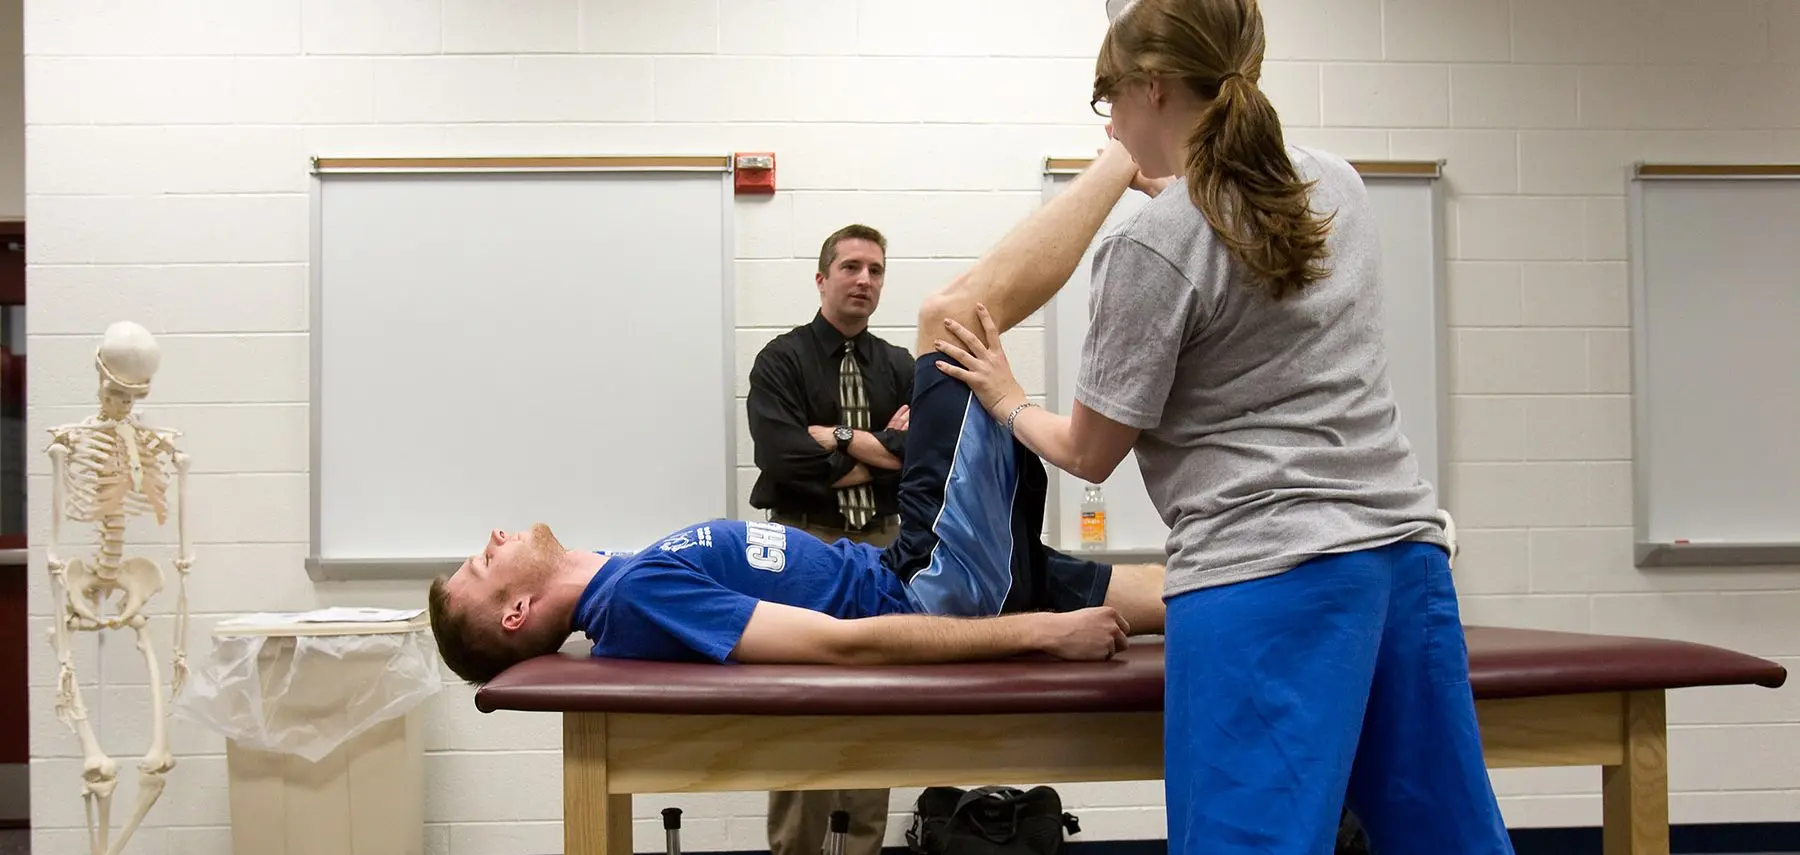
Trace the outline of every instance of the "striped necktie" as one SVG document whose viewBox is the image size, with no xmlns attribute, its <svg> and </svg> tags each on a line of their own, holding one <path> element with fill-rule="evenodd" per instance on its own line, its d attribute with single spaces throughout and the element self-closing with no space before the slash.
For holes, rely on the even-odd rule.
<svg viewBox="0 0 1800 855">
<path fill-rule="evenodd" d="M 839 387 L 842 424 L 855 430 L 866 431 L 870 429 L 868 404 L 861 372 L 856 361 L 853 343 L 846 342 L 840 366 Z M 875 512 L 873 495 L 868 483 L 837 490 L 838 503 L 848 528 L 858 530 L 864 527 Z"/>
</svg>

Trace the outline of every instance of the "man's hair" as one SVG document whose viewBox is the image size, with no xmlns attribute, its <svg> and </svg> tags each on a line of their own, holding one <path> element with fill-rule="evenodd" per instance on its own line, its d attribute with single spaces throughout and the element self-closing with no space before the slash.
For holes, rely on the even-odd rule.
<svg viewBox="0 0 1800 855">
<path fill-rule="evenodd" d="M 881 249 L 884 256 L 887 250 L 887 243 L 881 232 L 872 227 L 861 224 L 851 224 L 839 229 L 826 238 L 821 247 L 818 263 L 818 273 L 823 274 L 827 273 L 837 257 L 837 246 L 839 242 L 848 239 L 862 239 L 874 243 Z"/>
<path fill-rule="evenodd" d="M 448 577 L 438 576 L 430 585 L 428 597 L 429 619 L 441 657 L 453 672 L 471 685 L 482 686 L 513 665 L 535 656 L 556 652 L 567 636 L 528 630 L 517 633 L 518 638 L 510 640 L 502 636 L 493 622 L 482 622 L 482 610 L 468 607 L 453 608 L 448 591 Z"/>
<path fill-rule="evenodd" d="M 1137 0 L 1119 12 L 1106 33 L 1096 63 L 1093 93 L 1095 100 L 1110 99 L 1126 85 L 1158 76 L 1180 82 L 1210 103 L 1188 134 L 1188 156 L 1183 168 L 1190 197 L 1233 257 L 1249 268 L 1262 289 L 1277 300 L 1298 292 L 1328 275 L 1326 241 L 1332 218 L 1310 211 L 1308 193 L 1312 183 L 1303 180 L 1287 155 L 1281 123 L 1271 102 L 1258 86 L 1265 50 L 1263 20 L 1256 0 Z"/>
</svg>

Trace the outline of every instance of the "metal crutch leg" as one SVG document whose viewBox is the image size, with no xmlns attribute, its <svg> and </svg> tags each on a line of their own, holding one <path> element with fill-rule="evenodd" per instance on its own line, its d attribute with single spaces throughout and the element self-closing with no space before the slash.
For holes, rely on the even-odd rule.
<svg viewBox="0 0 1800 855">
<path fill-rule="evenodd" d="M 665 831 L 667 855 L 681 855 L 680 835 L 681 819 L 682 812 L 680 808 L 670 807 L 662 810 L 663 824 Z"/>
<path fill-rule="evenodd" d="M 847 839 L 849 824 L 849 813 L 841 809 L 830 812 L 828 831 L 824 841 L 823 851 L 822 855 L 845 855 L 847 848 Z"/>
</svg>

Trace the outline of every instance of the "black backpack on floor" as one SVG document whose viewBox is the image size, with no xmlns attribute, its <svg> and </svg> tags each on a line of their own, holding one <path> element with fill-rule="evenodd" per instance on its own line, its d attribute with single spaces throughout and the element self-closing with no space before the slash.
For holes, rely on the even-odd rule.
<svg viewBox="0 0 1800 855">
<path fill-rule="evenodd" d="M 1042 785 L 1025 790 L 1008 787 L 991 786 L 967 790 L 954 787 L 931 787 L 924 790 L 916 802 L 913 820 L 905 835 L 909 848 L 920 855 L 1057 855 L 1067 833 L 1079 833 L 1078 818 L 1064 811 L 1058 791 Z"/>
</svg>

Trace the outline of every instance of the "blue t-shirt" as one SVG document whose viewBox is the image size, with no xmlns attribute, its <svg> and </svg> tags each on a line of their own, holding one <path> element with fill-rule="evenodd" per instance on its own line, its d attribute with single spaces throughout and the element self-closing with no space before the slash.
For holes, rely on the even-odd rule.
<svg viewBox="0 0 1800 855">
<path fill-rule="evenodd" d="M 882 565 L 879 548 L 845 539 L 829 543 L 803 530 L 775 523 L 719 519 L 677 531 L 643 552 L 611 557 L 596 574 L 577 603 L 572 624 L 592 641 L 595 657 L 676 661 L 700 659 L 724 663 L 738 642 L 759 600 L 815 610 L 844 620 L 916 611 L 899 579 Z"/>
</svg>

